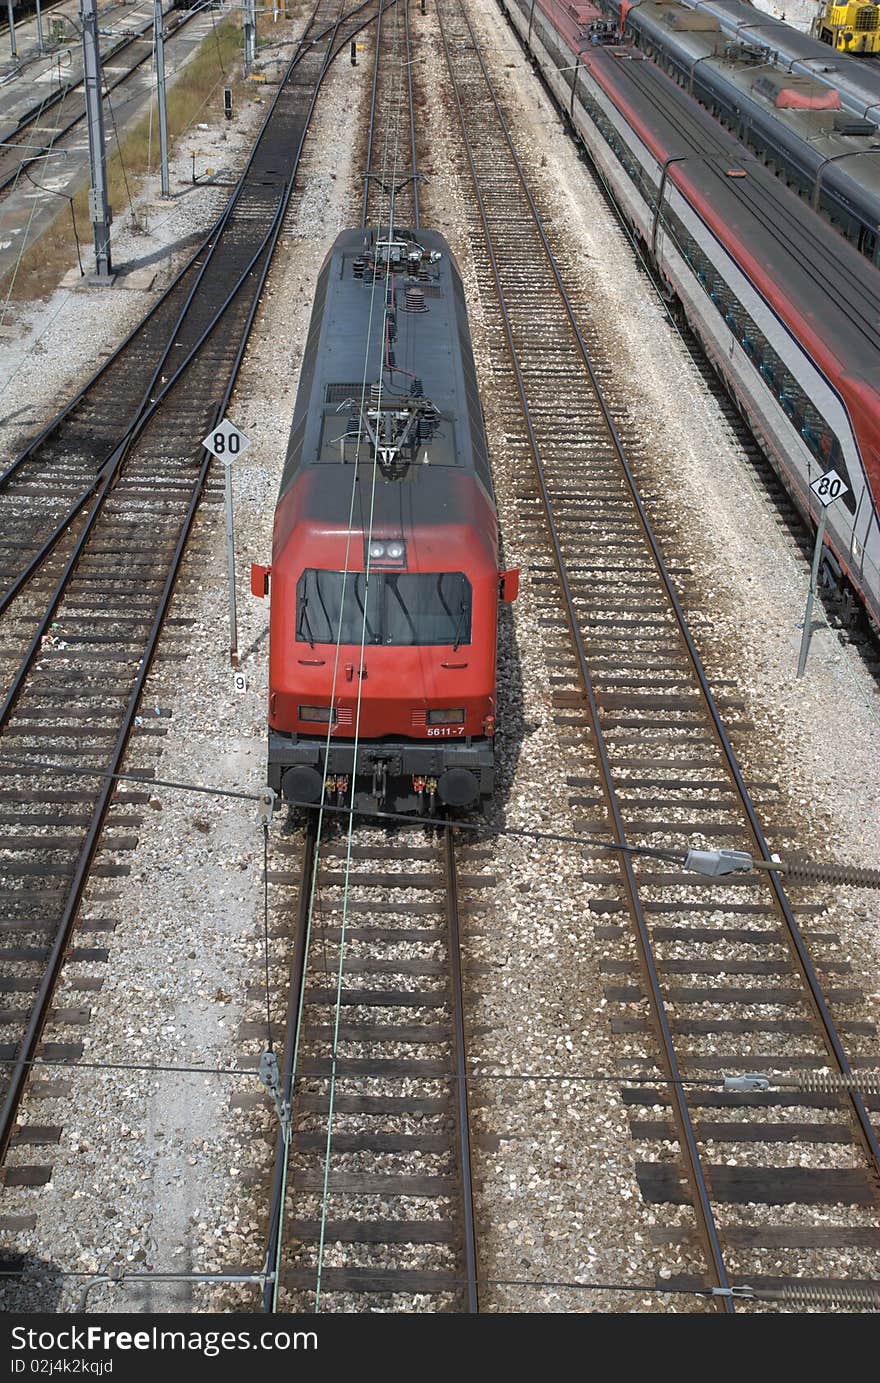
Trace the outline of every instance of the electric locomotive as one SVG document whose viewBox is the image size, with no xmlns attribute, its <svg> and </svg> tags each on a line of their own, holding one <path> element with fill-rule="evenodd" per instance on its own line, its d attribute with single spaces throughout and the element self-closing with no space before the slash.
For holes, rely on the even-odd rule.
<svg viewBox="0 0 880 1383">
<path fill-rule="evenodd" d="M 252 591 L 261 596 L 271 589 L 268 782 L 288 800 L 309 806 L 325 801 L 391 811 L 433 812 L 439 806 L 466 808 L 489 797 L 494 789 L 497 602 L 515 597 L 519 574 L 499 571 L 497 517 L 461 276 L 445 241 L 437 233 L 386 227 L 377 231 L 348 230 L 338 236 L 319 274 L 274 522 L 272 565 L 252 567 Z"/>
</svg>

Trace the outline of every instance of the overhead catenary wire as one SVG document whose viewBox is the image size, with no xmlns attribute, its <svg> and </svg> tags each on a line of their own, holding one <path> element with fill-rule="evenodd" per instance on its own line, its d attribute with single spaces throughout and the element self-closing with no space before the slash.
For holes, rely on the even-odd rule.
<svg viewBox="0 0 880 1383">
<path fill-rule="evenodd" d="M 323 798 L 318 813 L 314 850 L 315 858 L 306 913 L 303 964 L 299 993 L 296 997 L 296 1017 L 290 1074 L 291 1090 L 283 1094 L 289 1106 L 292 1102 L 292 1089 L 296 1081 L 308 969 L 318 878 L 317 857 L 320 851 L 323 836 L 325 809 Z M 352 473 L 348 524 L 342 578 L 339 615 L 335 642 L 331 692 L 331 705 L 338 683 L 346 591 L 351 569 L 351 552 L 354 533 L 355 504 L 358 491 L 358 471 L 363 431 L 359 428 Z M 277 1311 L 280 1280 L 280 1270 L 290 1157 L 290 1119 L 281 1124 L 284 1148 L 278 1212 L 277 1238 L 275 1246 L 275 1272 L 272 1297 L 272 1310 Z M 361 385 L 361 413 L 366 405 L 367 389 L 369 344 L 376 294 L 371 292 L 363 375 Z M 329 719 L 325 747 L 325 762 L 329 754 L 332 724 Z M 344 4 L 341 0 L 338 14 L 341 21 Z M 356 769 L 357 737 L 355 737 L 354 765 Z M 363 664 L 363 644 L 359 656 Z M 364 609 L 366 613 L 367 599 L 365 594 Z"/>
<path fill-rule="evenodd" d="M 325 1148 L 315 1293 L 315 1314 L 320 1310 L 329 1191 L 329 1178 L 334 1118 L 338 1052 L 342 1007 L 342 992 L 347 938 L 348 908 L 355 811 L 355 792 L 363 692 L 363 676 L 358 676 L 354 730 L 350 806 L 347 824 L 342 907 L 332 1040 L 326 1142 Z M 374 446 L 371 467 L 370 503 L 368 527 L 364 535 L 364 594 L 359 657 L 362 661 L 365 653 L 372 541 L 378 468 L 378 448 Z M 398 91 L 395 127 L 387 131 L 383 159 L 383 182 L 388 185 L 389 162 L 391 175 L 388 213 L 388 231 L 389 245 L 393 235 L 394 215 L 394 191 L 399 153 L 399 123 L 400 95 Z M 389 319 L 389 286 L 394 281 L 390 249 L 386 259 L 382 293 L 383 302 L 376 409 L 380 410 L 384 385 L 385 341 Z M 365 362 L 361 406 L 362 417 L 365 406 L 371 337 L 368 330 L 365 346 Z M 382 225 L 381 204 L 376 227 L 377 248 Z M 399 9 L 395 9 L 398 50 L 400 46 Z M 375 281 L 371 287 L 371 308 L 375 296 Z M 398 84 L 402 78 L 402 69 L 399 69 Z M 340 633 L 342 620 L 342 608 L 340 614 Z M 389 112 L 389 127 L 393 118 Z M 331 727 L 328 723 L 328 742 Z"/>
<path fill-rule="evenodd" d="M 333 1029 L 324 1183 L 321 1205 L 321 1224 L 317 1273 L 315 1311 L 319 1311 L 326 1219 L 328 1169 L 332 1135 L 336 1061 L 340 1012 L 341 969 L 344 964 L 348 893 L 355 808 L 355 792 L 363 687 L 359 676 L 354 730 L 350 804 L 347 809 L 348 823 L 340 940 L 340 972 L 337 978 L 337 1000 Z M 358 429 L 351 485 L 351 496 L 331 685 L 331 705 L 337 693 L 339 675 L 346 592 L 350 578 L 359 579 L 360 567 L 352 569 L 352 546 L 355 534 L 354 509 L 365 428 Z M 317 887 L 318 871 L 316 867 L 313 871 L 305 925 L 304 959 L 297 1006 L 291 1081 L 295 1084 Z M 378 457 L 374 449 L 370 473 L 370 516 L 364 532 L 364 596 L 358 666 L 363 666 L 369 596 L 370 558 L 369 554 L 378 467 Z M 277 1311 L 289 1158 L 289 1129 L 284 1138 L 285 1147 L 280 1198 L 272 1308 Z M 370 297 L 361 386 L 360 414 L 363 419 L 367 403 L 372 335 L 376 298 L 375 275 Z M 381 343 L 388 315 L 388 288 L 392 272 L 390 256 L 386 260 L 382 294 L 382 313 L 377 408 L 382 405 L 384 350 Z M 389 109 L 383 156 L 386 187 L 389 160 L 396 167 L 396 156 L 392 157 L 392 114 Z M 315 855 L 321 851 L 326 810 L 323 798 L 318 810 Z M 330 719 L 325 744 L 325 762 L 329 753 L 332 729 Z M 389 234 L 393 225 L 393 189 L 388 210 Z M 375 241 L 379 241 L 382 228 L 381 207 L 375 229 Z"/>
</svg>

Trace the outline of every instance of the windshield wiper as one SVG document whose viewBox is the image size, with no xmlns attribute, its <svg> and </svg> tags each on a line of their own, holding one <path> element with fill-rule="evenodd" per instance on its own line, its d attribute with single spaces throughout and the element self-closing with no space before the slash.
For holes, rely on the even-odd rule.
<svg viewBox="0 0 880 1383">
<path fill-rule="evenodd" d="M 460 606 L 458 621 L 456 626 L 454 643 L 453 644 L 453 651 L 457 651 L 463 635 L 464 618 L 467 612 L 467 607 L 466 603 L 463 599 Z"/>
<path fill-rule="evenodd" d="M 298 639 L 302 631 L 306 631 L 310 647 L 314 650 L 315 642 L 307 612 L 308 600 L 303 597 L 297 632 Z"/>
</svg>

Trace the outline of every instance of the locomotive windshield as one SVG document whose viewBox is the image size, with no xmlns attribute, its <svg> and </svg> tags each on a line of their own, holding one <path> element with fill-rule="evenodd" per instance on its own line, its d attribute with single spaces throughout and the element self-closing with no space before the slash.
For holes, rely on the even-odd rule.
<svg viewBox="0 0 880 1383">
<path fill-rule="evenodd" d="M 362 638 L 367 645 L 461 645 L 470 643 L 472 594 L 471 584 L 462 572 L 406 573 L 371 571 L 365 611 L 365 572 L 346 573 L 308 568 L 298 581 L 296 636 L 297 643 L 360 645 Z"/>
</svg>

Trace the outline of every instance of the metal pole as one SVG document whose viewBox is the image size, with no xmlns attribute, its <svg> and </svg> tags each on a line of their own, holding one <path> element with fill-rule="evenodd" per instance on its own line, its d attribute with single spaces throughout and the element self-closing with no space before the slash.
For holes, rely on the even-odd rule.
<svg viewBox="0 0 880 1383">
<path fill-rule="evenodd" d="M 244 0 L 243 5 L 244 66 L 245 76 L 249 73 L 254 62 L 256 51 L 256 19 L 255 0 Z"/>
<path fill-rule="evenodd" d="M 96 268 L 93 282 L 111 283 L 113 278 L 111 262 L 110 241 L 111 210 L 108 202 L 104 129 L 102 102 L 102 71 L 98 37 L 97 0 L 81 0 L 80 15 L 83 39 L 84 81 L 90 164 L 89 211 L 93 226 Z"/>
<path fill-rule="evenodd" d="M 827 518 L 827 507 L 823 508 L 817 532 L 812 563 L 810 581 L 806 605 L 797 671 L 797 678 L 801 678 L 805 670 L 812 633 L 811 620 L 814 597 L 817 586 L 818 573 L 822 550 Z"/>
<path fill-rule="evenodd" d="M 13 7 L 12 0 L 7 0 L 8 19 L 10 38 L 10 52 L 13 59 L 17 58 L 17 52 L 14 28 Z"/>
<path fill-rule="evenodd" d="M 165 198 L 170 197 L 170 189 L 168 167 L 168 146 L 163 25 L 162 0 L 154 0 L 154 26 L 159 124 L 161 196 Z"/>
<path fill-rule="evenodd" d="M 44 37 L 42 23 L 41 5 L 40 0 L 36 0 L 36 18 L 38 38 L 38 51 L 41 56 L 44 52 Z"/>
<path fill-rule="evenodd" d="M 229 597 L 230 641 L 230 663 L 235 668 L 238 664 L 237 613 L 235 575 L 232 475 L 232 458 L 225 459 L 225 497 L 226 519 L 227 558 Z"/>
</svg>

